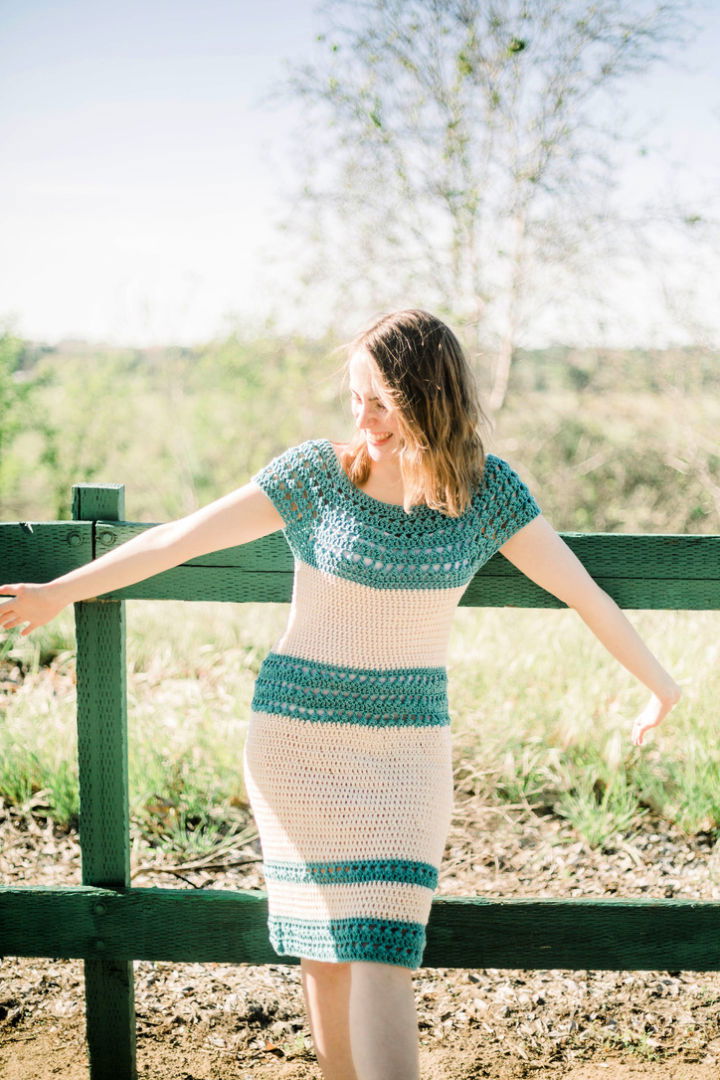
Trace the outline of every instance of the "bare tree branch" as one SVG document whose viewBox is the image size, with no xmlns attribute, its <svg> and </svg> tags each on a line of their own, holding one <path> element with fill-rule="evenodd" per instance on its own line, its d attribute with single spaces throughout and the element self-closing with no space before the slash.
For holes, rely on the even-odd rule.
<svg viewBox="0 0 720 1080">
<path fill-rule="evenodd" d="M 689 0 L 446 0 L 330 0 L 323 7 L 328 29 L 320 35 L 318 60 L 294 67 L 276 94 L 301 102 L 307 119 L 302 138 L 315 144 L 324 168 L 299 177 L 300 190 L 292 208 L 292 228 L 308 238 L 308 280 L 326 286 L 331 277 L 337 296 L 362 292 L 370 304 L 416 294 L 462 321 L 477 348 L 493 351 L 497 363 L 489 408 L 498 409 L 504 401 L 513 355 L 534 311 L 557 292 L 558 282 L 597 277 L 587 268 L 648 229 L 639 222 L 620 221 L 612 199 L 613 175 L 623 136 L 617 105 L 628 82 L 665 58 L 668 44 L 690 39 Z"/>
</svg>

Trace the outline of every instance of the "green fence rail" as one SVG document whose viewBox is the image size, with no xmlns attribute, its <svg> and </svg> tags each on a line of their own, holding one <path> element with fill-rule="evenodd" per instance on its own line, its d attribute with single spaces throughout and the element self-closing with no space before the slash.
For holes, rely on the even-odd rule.
<svg viewBox="0 0 720 1080">
<path fill-rule="evenodd" d="M 86 1025 L 92 1080 L 136 1080 L 133 960 L 252 963 L 299 963 L 295 957 L 278 957 L 267 939 L 267 897 L 263 891 L 198 891 L 130 887 L 126 677 L 124 600 L 155 599 L 290 602 L 294 561 L 281 531 L 253 542 L 203 556 L 137 584 L 75 605 L 77 648 L 77 706 L 82 884 L 74 887 L 0 886 L 0 956 L 81 958 L 85 961 Z M 433 898 L 423 964 L 430 967 L 720 971 L 720 903 L 672 900 L 574 899 Z M 621 607 L 639 609 L 720 609 L 720 535 L 561 534 L 597 582 Z M 4 581 L 48 581 L 100 556 L 153 525 L 124 521 L 123 485 L 75 485 L 72 522 L 0 523 L 0 578 Z M 479 570 L 459 603 L 473 606 L 564 607 L 560 601 L 532 583 L 499 554 Z"/>
</svg>

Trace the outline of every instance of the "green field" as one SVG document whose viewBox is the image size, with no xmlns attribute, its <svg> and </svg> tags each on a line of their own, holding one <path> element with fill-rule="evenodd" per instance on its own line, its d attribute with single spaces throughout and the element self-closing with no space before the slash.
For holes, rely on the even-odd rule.
<svg viewBox="0 0 720 1080">
<path fill-rule="evenodd" d="M 661 728 L 650 734 L 642 748 L 632 747 L 629 736 L 632 719 L 648 694 L 602 647 L 572 610 L 458 609 L 452 632 L 448 661 L 457 791 L 476 796 L 477 806 L 502 805 L 565 816 L 592 847 L 632 830 L 640 815 L 649 812 L 690 832 L 720 832 L 720 753 L 716 733 L 717 701 L 720 697 L 720 612 L 628 612 L 647 643 L 683 686 L 685 697 Z M 260 662 L 285 627 L 286 605 L 127 601 L 131 816 L 138 835 L 186 853 L 203 852 L 244 818 L 247 808 L 242 775 L 242 751 L 254 681 Z M 26 639 L 14 635 L 4 643 L 5 708 L 0 724 L 0 795 L 12 804 L 30 805 L 67 825 L 75 823 L 78 811 L 75 730 L 74 643 L 72 615 L 68 610 Z"/>
</svg>

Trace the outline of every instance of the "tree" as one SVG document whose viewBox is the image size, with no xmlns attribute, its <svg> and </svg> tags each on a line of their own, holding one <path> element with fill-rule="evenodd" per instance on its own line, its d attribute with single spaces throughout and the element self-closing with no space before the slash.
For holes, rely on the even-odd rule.
<svg viewBox="0 0 720 1080">
<path fill-rule="evenodd" d="M 496 361 L 488 405 L 496 411 L 505 399 L 513 352 L 529 319 L 587 271 L 589 252 L 596 261 L 618 241 L 618 229 L 609 228 L 615 147 L 620 139 L 618 106 L 625 83 L 664 57 L 664 47 L 690 31 L 683 0 L 369 0 L 331 0 L 325 6 L 329 29 L 318 36 L 318 60 L 291 67 L 288 79 L 269 96 L 297 100 L 303 105 L 300 181 L 284 231 L 300 237 L 305 265 L 303 289 L 317 283 L 336 297 L 347 292 L 373 306 L 419 294 L 431 301 L 438 312 L 460 321 L 473 346 L 492 352 Z"/>
</svg>

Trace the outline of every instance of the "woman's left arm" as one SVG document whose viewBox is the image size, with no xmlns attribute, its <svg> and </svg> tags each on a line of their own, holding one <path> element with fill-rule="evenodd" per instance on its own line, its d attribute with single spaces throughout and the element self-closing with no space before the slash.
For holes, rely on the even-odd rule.
<svg viewBox="0 0 720 1080">
<path fill-rule="evenodd" d="M 682 690 L 647 647 L 614 600 L 598 586 L 580 561 L 541 514 L 518 531 L 498 550 L 527 577 L 574 609 L 613 656 L 651 690 L 652 698 L 635 721 L 632 732 L 632 742 L 640 746 L 646 731 L 659 724 L 681 697 Z"/>
</svg>

